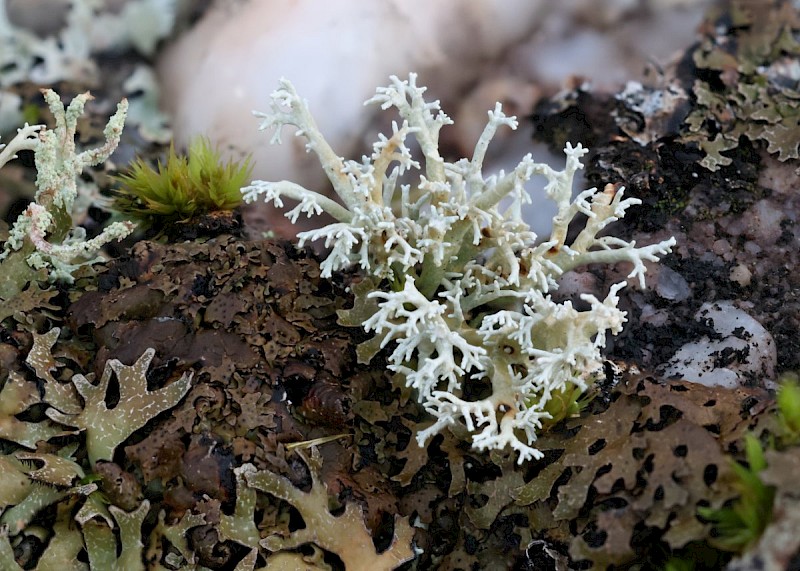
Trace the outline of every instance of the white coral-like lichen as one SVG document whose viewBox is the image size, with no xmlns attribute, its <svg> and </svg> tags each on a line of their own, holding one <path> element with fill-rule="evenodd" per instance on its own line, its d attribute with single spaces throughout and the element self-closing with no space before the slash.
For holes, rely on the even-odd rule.
<svg viewBox="0 0 800 571">
<path fill-rule="evenodd" d="M 563 272 L 588 264 L 627 262 L 633 266 L 629 276 L 644 287 L 645 262 L 652 262 L 670 251 L 675 239 L 643 247 L 599 232 L 641 201 L 624 197 L 624 190 L 613 185 L 584 191 L 572 198 L 573 178 L 587 149 L 566 144 L 566 168 L 559 172 L 526 156 L 513 171 L 484 177 L 482 168 L 488 146 L 499 126 L 517 127 L 516 118 L 505 116 L 499 103 L 488 113 L 489 121 L 470 158 L 448 163 L 439 153 L 439 130 L 452 122 L 435 101 L 427 103 L 413 73 L 406 81 L 395 77 L 370 100 L 385 109 L 395 107 L 404 121 L 376 143 L 370 156 L 358 161 L 342 159 L 331 149 L 317 127 L 306 104 L 286 79 L 272 97 L 272 112 L 255 114 L 263 119 L 261 129 L 275 129 L 272 142 L 280 142 L 281 127 L 292 124 L 307 141 L 306 149 L 318 155 L 339 202 L 290 182 L 255 181 L 242 191 L 248 203 L 261 197 L 281 208 L 285 197 L 300 203 L 286 214 L 294 223 L 299 216 L 326 212 L 336 220 L 327 226 L 298 234 L 301 243 L 320 239 L 331 252 L 321 266 L 325 278 L 353 264 L 388 283 L 391 291 L 375 291 L 368 295 L 378 301 L 378 310 L 362 324 L 381 337 L 381 347 L 390 347 L 390 367 L 405 378 L 435 422 L 416 436 L 421 445 L 444 428 L 460 424 L 469 431 L 475 449 L 514 449 L 520 462 L 543 456 L 533 445 L 544 420 L 552 420 L 552 399 L 588 389 L 598 374 L 607 332 L 620 333 L 626 314 L 617 308 L 617 294 L 625 282 L 613 285 L 605 299 L 582 295 L 590 309 L 579 311 L 569 302 L 555 303 L 550 296 Z M 532 202 L 524 183 L 537 174 L 548 179 L 543 191 L 558 207 L 549 239 L 539 242 L 522 217 L 522 205 Z M 567 227 L 579 214 L 586 217 L 583 229 L 567 244 Z M 424 158 L 424 166 L 414 160 L 405 140 L 414 137 Z M 404 174 L 424 167 L 424 173 L 414 185 L 399 184 Z M 476 400 L 470 384 L 490 384 L 490 395 Z"/>
</svg>

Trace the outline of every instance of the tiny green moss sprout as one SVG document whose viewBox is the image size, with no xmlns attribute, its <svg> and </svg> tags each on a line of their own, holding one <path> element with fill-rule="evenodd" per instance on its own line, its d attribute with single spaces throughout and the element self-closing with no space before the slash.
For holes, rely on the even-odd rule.
<svg viewBox="0 0 800 571">
<path fill-rule="evenodd" d="M 732 504 L 718 509 L 712 508 L 698 508 L 698 514 L 714 525 L 714 536 L 711 541 L 713 545 L 722 550 L 740 553 L 757 541 L 772 518 L 773 503 L 776 489 L 763 483 L 759 475 L 767 466 L 763 446 L 756 436 L 750 434 L 745 437 L 745 454 L 747 466 L 734 461 L 732 465 L 736 479 L 734 486 L 740 495 Z"/>
<path fill-rule="evenodd" d="M 554 426 L 563 420 L 580 416 L 581 412 L 586 409 L 593 399 L 597 392 L 595 387 L 590 387 L 587 391 L 583 391 L 578 385 L 568 385 L 563 388 L 552 392 L 551 397 L 544 406 L 543 410 L 551 416 L 542 423 L 544 428 L 548 428 Z M 533 406 L 533 400 L 529 405 Z"/>
<path fill-rule="evenodd" d="M 688 559 L 672 558 L 665 563 L 664 571 L 695 571 L 695 566 L 694 562 Z"/>
<path fill-rule="evenodd" d="M 779 425 L 781 430 L 780 437 L 781 443 L 785 446 L 791 446 L 800 444 L 800 378 L 797 373 L 787 373 L 781 377 L 781 385 L 777 394 L 777 401 L 779 421 Z"/>
<path fill-rule="evenodd" d="M 249 179 L 252 168 L 249 156 L 242 162 L 231 160 L 223 162 L 219 151 L 213 147 L 208 139 L 200 137 L 191 142 L 187 156 L 177 154 L 172 144 L 165 164 L 159 160 L 156 169 L 139 157 L 131 166 L 128 172 L 117 177 L 122 187 L 116 191 L 112 206 L 115 211 L 137 219 L 145 226 L 155 226 L 156 222 L 163 223 L 185 221 L 209 212 L 232 210 L 239 206 L 243 200 L 240 189 Z"/>
<path fill-rule="evenodd" d="M 693 541 L 677 550 L 671 551 L 663 565 L 657 563 L 652 567 L 666 571 L 711 571 L 725 568 L 726 565 L 731 558 L 731 554 L 716 549 L 703 542 Z"/>
<path fill-rule="evenodd" d="M 765 448 L 761 441 L 753 434 L 748 434 L 744 440 L 746 465 L 736 462 L 731 462 L 735 477 L 734 488 L 739 494 L 733 502 L 720 508 L 698 508 L 698 515 L 713 524 L 711 545 L 721 550 L 736 553 L 742 553 L 757 542 L 772 519 L 776 488 L 764 483 L 759 474 L 767 468 Z M 800 443 L 800 382 L 796 373 L 786 373 L 781 377 L 776 399 L 777 430 L 768 437 L 767 444 L 768 449 L 784 450 Z"/>
</svg>

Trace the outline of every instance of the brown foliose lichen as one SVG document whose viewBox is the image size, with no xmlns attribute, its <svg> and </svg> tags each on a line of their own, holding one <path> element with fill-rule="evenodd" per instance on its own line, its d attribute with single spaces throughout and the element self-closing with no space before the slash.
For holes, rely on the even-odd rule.
<svg viewBox="0 0 800 571">
<path fill-rule="evenodd" d="M 147 342 L 158 348 L 138 381 L 152 394 L 194 371 L 187 396 L 113 447 L 112 462 L 90 463 L 84 434 L 40 438 L 32 454 L 17 444 L 4 459 L 6 521 L 20 522 L 0 544 L 16 565 L 29 528 L 46 517 L 56 517 L 45 544 L 30 543 L 31 562 L 49 561 L 58 553 L 84 553 L 92 568 L 122 564 L 144 569 L 192 567 L 254 569 L 269 565 L 343 565 L 351 571 L 367 560 L 373 569 L 392 569 L 412 555 L 411 536 L 417 548 L 414 568 L 484 568 L 498 560 L 522 566 L 543 557 L 590 561 L 599 568 L 641 561 L 660 566 L 667 550 L 691 554 L 695 544 L 710 538 L 711 526 L 696 517 L 697 505 L 719 506 L 735 496 L 729 461 L 747 430 L 770 431 L 771 397 L 761 389 L 710 389 L 675 381 L 668 384 L 630 369 L 611 375 L 587 411 L 558 425 L 538 442 L 545 454 L 543 463 L 519 467 L 509 455 L 476 456 L 456 434 L 439 437 L 424 449 L 413 444 L 412 434 L 423 417 L 414 401 L 395 389 L 386 371 L 357 364 L 356 347 L 365 337 L 357 329 L 337 327 L 337 311 L 353 303 L 343 287 L 351 277 L 321 280 L 316 259 L 281 242 L 248 243 L 230 236 L 180 244 L 139 243 L 130 257 L 107 264 L 98 291 L 85 293 L 70 309 L 72 336 L 51 332 L 33 337 L 28 355 L 31 371 L 13 373 L 18 383 L 44 382 L 44 398 L 36 394 L 26 402 L 79 415 L 85 404 L 70 381 L 80 368 L 77 350 L 67 348 L 79 339 L 98 344 L 98 373 L 106 368 L 102 358 L 133 362 Z M 102 393 L 110 416 L 125 399 L 121 387 Z M 318 439 L 318 452 L 292 452 L 296 445 Z M 53 423 L 41 413 L 20 422 Z M 74 516 L 79 522 L 73 533 L 64 531 Z M 302 556 L 290 551 L 305 544 Z"/>
</svg>

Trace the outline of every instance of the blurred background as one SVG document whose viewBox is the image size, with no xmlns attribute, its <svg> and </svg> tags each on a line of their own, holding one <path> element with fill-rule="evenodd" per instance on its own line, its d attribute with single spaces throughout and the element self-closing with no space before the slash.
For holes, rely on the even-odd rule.
<svg viewBox="0 0 800 571">
<path fill-rule="evenodd" d="M 316 158 L 305 153 L 304 142 L 285 132 L 283 146 L 269 146 L 269 134 L 259 132 L 252 110 L 267 110 L 270 95 L 281 76 L 290 79 L 308 103 L 322 132 L 339 155 L 356 158 L 370 151 L 372 143 L 395 117 L 361 104 L 392 76 L 418 72 L 418 84 L 429 86 L 428 99 L 438 99 L 456 124 L 441 132 L 444 155 L 469 157 L 495 101 L 502 101 L 505 113 L 521 117 L 518 132 L 500 132 L 491 148 L 486 171 L 512 168 L 527 153 L 560 169 L 564 159 L 531 142 L 531 123 L 525 120 L 539 99 L 586 82 L 595 90 L 617 91 L 629 81 L 657 82 L 660 70 L 680 51 L 691 45 L 710 0 L 436 0 L 387 0 L 382 2 L 289 0 L 0 0 L 0 131 L 6 139 L 24 120 L 47 120 L 32 111 L 40 86 L 55 86 L 65 97 L 89 88 L 96 97 L 92 110 L 107 117 L 120 97 L 127 96 L 132 104 L 125 142 L 113 159 L 121 168 L 135 155 L 158 157 L 172 140 L 184 150 L 192 136 L 205 135 L 230 157 L 254 156 L 254 179 L 271 180 L 289 179 L 321 192 L 327 185 Z M 0 188 L 0 208 L 11 221 L 31 188 L 11 169 Z M 250 226 L 287 235 L 294 233 L 279 214 L 262 205 L 247 213 Z M 539 234 L 545 231 L 553 212 L 537 204 L 528 220 Z"/>
</svg>

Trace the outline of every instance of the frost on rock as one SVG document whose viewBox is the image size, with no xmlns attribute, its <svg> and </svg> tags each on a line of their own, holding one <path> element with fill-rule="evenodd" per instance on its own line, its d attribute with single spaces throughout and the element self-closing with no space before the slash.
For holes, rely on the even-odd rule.
<svg viewBox="0 0 800 571">
<path fill-rule="evenodd" d="M 274 94 L 270 113 L 255 113 L 263 119 L 260 129 L 276 129 L 271 141 L 279 143 L 283 126 L 292 125 L 307 141 L 306 148 L 317 155 L 339 200 L 334 200 L 288 181 L 273 182 L 257 181 L 242 189 L 246 202 L 261 198 L 282 208 L 284 198 L 299 203 L 285 215 L 292 220 L 325 212 L 337 220 L 328 226 L 298 234 L 300 245 L 320 239 L 331 251 L 321 267 L 324 278 L 352 265 L 388 284 L 387 291 L 372 291 L 367 297 L 378 301 L 378 311 L 362 323 L 365 329 L 379 335 L 381 347 L 390 347 L 390 367 L 405 378 L 407 386 L 415 388 L 420 402 L 435 419 L 433 424 L 416 435 L 420 446 L 445 427 L 461 424 L 469 430 L 475 449 L 514 449 L 521 462 L 542 457 L 532 445 L 544 423 L 560 419 L 553 400 L 588 389 L 599 372 L 606 333 L 620 332 L 626 316 L 617 306 L 617 294 L 625 282 L 613 285 L 604 299 L 583 295 L 590 308 L 580 312 L 568 301 L 556 304 L 550 296 L 563 272 L 588 264 L 628 262 L 632 267 L 629 276 L 644 286 L 645 264 L 670 251 L 674 239 L 643 247 L 600 233 L 608 224 L 623 217 L 629 207 L 641 201 L 624 197 L 624 189 L 609 184 L 601 191 L 589 189 L 572 198 L 573 178 L 587 149 L 566 144 L 566 168 L 560 172 L 525 156 L 514 170 L 484 178 L 481 167 L 489 144 L 499 126 L 517 127 L 516 118 L 505 116 L 499 103 L 488 114 L 489 120 L 470 158 L 448 163 L 438 152 L 439 129 L 452 122 L 435 101 L 427 103 L 413 73 L 404 81 L 392 76 L 390 86 L 381 89 L 367 102 L 396 108 L 403 120 L 374 144 L 372 154 L 358 161 L 341 159 L 323 138 L 305 102 L 286 79 Z M 550 237 L 540 242 L 522 218 L 522 205 L 532 202 L 524 183 L 537 174 L 546 177 L 545 194 L 559 206 Z M 587 217 L 583 228 L 568 244 L 567 227 L 579 214 Z M 425 162 L 416 161 L 404 141 L 415 138 Z M 476 400 L 474 387 L 489 382 L 490 395 Z M 414 184 L 401 184 L 413 170 L 423 170 Z"/>
</svg>

